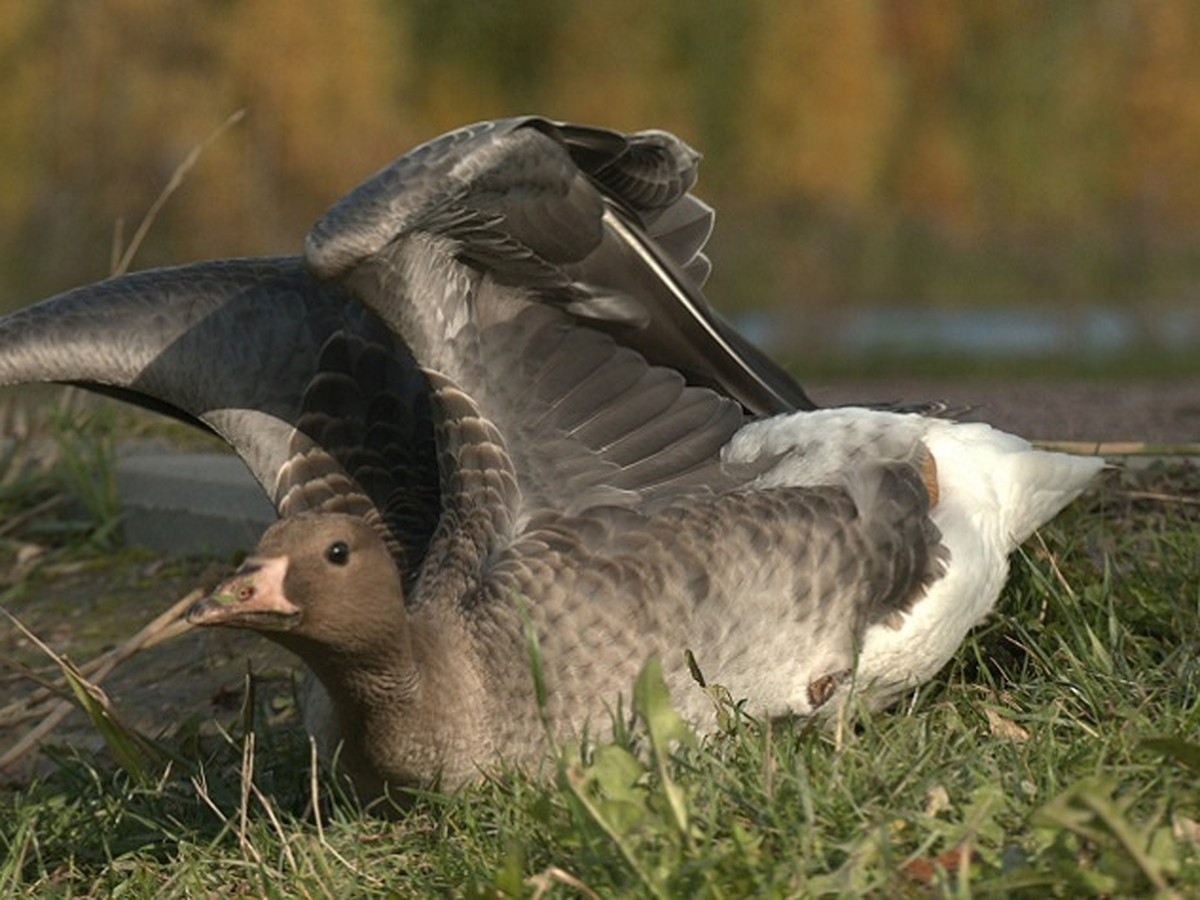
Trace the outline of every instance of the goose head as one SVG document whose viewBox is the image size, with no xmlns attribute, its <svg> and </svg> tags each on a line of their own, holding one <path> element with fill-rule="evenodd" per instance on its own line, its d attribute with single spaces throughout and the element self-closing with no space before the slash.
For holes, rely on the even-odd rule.
<svg viewBox="0 0 1200 900">
<path fill-rule="evenodd" d="M 312 665 L 314 655 L 352 656 L 365 660 L 403 629 L 405 617 L 401 579 L 396 562 L 375 530 L 361 518 L 339 513 L 304 513 L 278 521 L 265 532 L 256 548 L 239 569 L 188 611 L 188 621 L 195 625 L 240 627 L 258 631 L 291 649 Z"/>
<path fill-rule="evenodd" d="M 356 729 L 373 717 L 403 713 L 419 703 L 423 667 L 413 650 L 412 622 L 405 608 L 400 570 L 383 540 L 366 520 L 342 513 L 306 512 L 280 520 L 270 527 L 241 567 L 189 610 L 187 618 L 192 625 L 237 627 L 257 631 L 299 656 L 324 686 L 342 730 L 351 722 Z"/>
<path fill-rule="evenodd" d="M 380 535 L 363 519 L 342 513 L 306 512 L 280 520 L 269 528 L 241 568 L 190 609 L 187 618 L 193 625 L 238 627 L 255 630 L 300 656 L 324 687 L 330 702 L 329 709 L 304 709 L 306 723 L 327 751 L 341 745 L 339 764 L 365 800 L 381 794 L 387 785 L 457 786 L 476 774 L 475 759 L 492 753 L 486 723 L 485 692 L 473 668 L 473 653 L 454 619 L 422 607 L 410 611 L 405 605 L 400 568 Z"/>
</svg>

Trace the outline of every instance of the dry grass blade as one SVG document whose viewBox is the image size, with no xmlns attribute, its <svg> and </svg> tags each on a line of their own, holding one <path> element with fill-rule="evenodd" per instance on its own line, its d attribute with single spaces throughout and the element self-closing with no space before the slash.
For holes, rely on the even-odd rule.
<svg viewBox="0 0 1200 900">
<path fill-rule="evenodd" d="M 182 620 L 182 616 L 191 605 L 202 596 L 203 592 L 198 589 L 189 593 L 119 646 L 98 656 L 77 667 L 80 673 L 95 682 L 101 681 L 120 664 L 141 650 L 148 649 L 187 631 L 192 627 Z M 0 725 L 11 725 L 37 714 L 34 710 L 36 706 L 64 693 L 61 685 L 49 685 L 32 692 L 29 696 L 0 710 Z M 33 680 L 40 680 L 36 673 L 31 673 L 27 676 Z"/>
<path fill-rule="evenodd" d="M 1068 596 L 1075 597 L 1075 591 L 1063 573 L 1056 556 L 1047 545 L 1041 531 L 1037 530 L 1034 535 L 1043 556 L 1050 566 L 1055 578 Z"/>
<path fill-rule="evenodd" d="M 255 755 L 255 734 L 249 731 L 243 738 L 237 833 L 239 844 L 244 855 L 257 864 L 262 865 L 262 857 L 249 839 L 248 835 L 250 828 L 249 802 L 252 794 L 251 789 Z"/>
<path fill-rule="evenodd" d="M 253 773 L 251 772 L 247 779 L 249 789 L 267 816 L 270 824 L 279 842 L 279 846 L 291 872 L 295 874 L 300 874 L 300 868 L 292 849 L 287 830 L 284 828 L 272 802 L 258 787 L 253 780 Z"/>
<path fill-rule="evenodd" d="M 158 761 L 158 756 L 149 743 L 119 721 L 108 698 L 98 686 L 88 681 L 70 661 L 56 653 L 13 615 L 4 611 L 12 623 L 40 650 L 52 659 L 59 667 L 78 704 L 87 714 L 96 730 L 104 739 L 119 764 L 138 781 L 144 783 L 149 780 L 150 766 Z"/>
<path fill-rule="evenodd" d="M 1177 444 L 1162 444 L 1134 441 L 1110 441 L 1106 442 L 1038 440 L 1032 443 L 1040 449 L 1082 455 L 1111 456 L 1193 456 L 1200 457 L 1200 444 L 1191 443 Z"/>
<path fill-rule="evenodd" d="M 190 630 L 191 626 L 181 620 L 187 609 L 203 594 L 197 589 L 185 596 L 119 646 L 92 660 L 82 667 L 76 667 L 60 657 L 27 629 L 7 610 L 0 610 L 61 668 L 67 683 L 58 689 L 71 687 L 73 676 L 94 686 L 106 677 L 119 665 L 141 651 Z M 22 759 L 59 725 L 73 709 L 75 704 L 68 700 L 58 700 L 49 710 L 40 722 L 0 757 L 0 771 L 9 768 Z M 22 701 L 25 708 L 48 700 L 55 695 L 48 689 L 44 688 L 37 690 L 38 699 Z M 71 674 L 63 668 L 64 664 L 70 667 Z"/>
<path fill-rule="evenodd" d="M 115 276 L 126 272 L 159 213 L 171 196 L 182 184 L 186 176 L 196 164 L 204 151 L 229 129 L 244 117 L 245 110 L 238 110 L 231 115 L 206 138 L 192 149 L 172 174 L 168 182 L 164 187 L 139 224 L 123 254 L 118 255 L 114 246 L 114 261 L 111 274 Z"/>
<path fill-rule="evenodd" d="M 10 768 L 22 759 L 35 748 L 73 711 L 74 705 L 69 701 L 63 700 L 56 704 L 42 719 L 35 727 L 30 730 L 0 758 L 0 772 Z"/>
<path fill-rule="evenodd" d="M 310 736 L 309 741 L 310 758 L 309 783 L 311 812 L 315 825 L 320 846 L 358 879 L 368 881 L 376 886 L 383 887 L 381 882 L 355 865 L 345 856 L 327 839 L 321 809 L 318 749 L 316 739 Z"/>
<path fill-rule="evenodd" d="M 538 900 L 551 891 L 556 884 L 564 885 L 593 900 L 599 900 L 599 895 L 578 878 L 557 866 L 550 866 L 541 872 L 527 879 L 526 883 L 534 888 L 533 896 L 534 900 Z"/>
</svg>

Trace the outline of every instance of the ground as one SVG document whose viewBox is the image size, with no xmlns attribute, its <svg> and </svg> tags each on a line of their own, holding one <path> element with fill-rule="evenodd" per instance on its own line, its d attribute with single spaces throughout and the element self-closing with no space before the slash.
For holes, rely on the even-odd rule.
<svg viewBox="0 0 1200 900">
<path fill-rule="evenodd" d="M 20 583 L 23 588 L 5 598 L 2 606 L 58 653 L 80 666 L 121 644 L 196 587 L 211 587 L 233 564 L 203 559 L 162 561 L 135 550 L 122 550 L 84 560 L 49 561 Z M 263 700 L 285 716 L 291 709 L 293 659 L 283 650 L 254 634 L 226 629 L 196 629 L 140 652 L 121 664 L 101 683 L 122 721 L 153 738 L 188 724 L 202 732 L 211 732 L 216 723 L 233 721 L 239 712 L 246 674 L 253 670 Z M 18 628 L 5 621 L 0 630 L 0 757 L 14 745 L 50 711 L 47 703 L 23 708 L 35 689 L 28 672 L 39 679 L 55 677 L 57 669 Z M 99 753 L 104 742 L 82 712 L 76 709 L 54 730 L 51 742 Z M 53 761 L 35 751 L 0 773 L 0 781 L 21 782 L 53 765 Z"/>
</svg>

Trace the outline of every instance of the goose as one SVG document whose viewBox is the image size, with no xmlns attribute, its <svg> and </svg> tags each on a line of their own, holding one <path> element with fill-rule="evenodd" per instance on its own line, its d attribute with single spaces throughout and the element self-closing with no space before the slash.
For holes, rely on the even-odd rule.
<svg viewBox="0 0 1200 900">
<path fill-rule="evenodd" d="M 593 259 L 597 231 L 619 233 L 634 201 L 669 208 L 686 196 L 691 183 L 669 176 L 685 157 L 676 139 L 657 131 L 634 136 L 636 171 L 583 170 L 556 123 L 528 118 L 476 125 L 423 146 L 354 189 L 319 220 L 305 242 L 307 266 L 320 283 L 352 294 L 402 340 L 426 380 L 438 471 L 439 514 L 416 569 L 390 549 L 385 516 L 310 505 L 273 525 L 243 566 L 188 613 L 194 625 L 253 628 L 298 654 L 324 686 L 327 703 L 309 721 L 324 747 L 338 747 L 343 768 L 366 798 L 404 786 L 458 788 L 498 759 L 534 767 L 550 735 L 560 739 L 603 730 L 612 704 L 648 657 L 659 657 L 675 707 L 694 724 L 712 716 L 708 698 L 692 680 L 688 659 L 763 717 L 829 715 L 855 696 L 880 707 L 937 672 L 999 597 L 1014 548 L 1084 490 L 1104 462 L 1045 451 L 986 425 L 871 408 L 795 409 L 752 416 L 740 391 L 688 379 L 678 364 L 629 339 L 629 329 L 660 321 L 630 272 L 649 265 L 657 277 L 695 287 L 686 263 L 647 240 L 621 243 L 637 253 L 615 268 Z M 354 490 L 353 479 L 324 480 L 325 491 Z"/>
</svg>

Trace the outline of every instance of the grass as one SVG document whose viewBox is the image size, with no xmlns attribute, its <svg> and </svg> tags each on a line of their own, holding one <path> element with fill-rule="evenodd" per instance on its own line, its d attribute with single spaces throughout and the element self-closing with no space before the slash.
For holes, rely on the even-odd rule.
<svg viewBox="0 0 1200 900">
<path fill-rule="evenodd" d="M 215 730 L 189 719 L 156 740 L 145 770 L 117 765 L 109 753 L 49 746 L 41 775 L 0 792 L 0 894 L 7 896 L 351 896 L 380 894 L 490 896 L 1059 896 L 1200 894 L 1200 471 L 1182 462 L 1116 473 L 1023 549 L 997 613 L 970 637 L 949 667 L 895 710 L 861 715 L 839 733 L 795 723 L 764 723 L 724 706 L 726 728 L 714 736 L 695 736 L 676 719 L 651 667 L 627 699 L 638 721 L 587 754 L 568 746 L 539 779 L 504 772 L 454 796 L 422 795 L 391 817 L 368 816 L 313 764 L 309 744 L 295 723 L 266 724 L 280 713 L 267 691 L 252 688 Z M 46 552 L 77 561 L 113 555 L 76 534 Z M 46 570 L 18 573 L 9 590 L 33 578 L 37 590 L 53 594 L 56 578 Z M 5 516 L 44 501 L 44 491 L 15 491 Z M 100 581 L 120 576 L 100 566 Z"/>
</svg>

